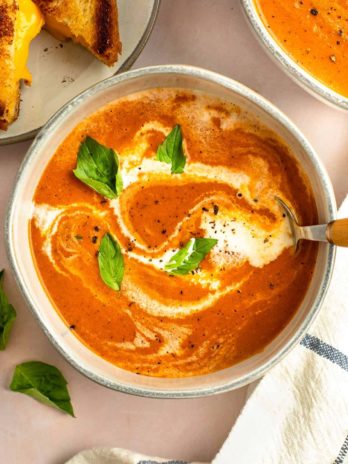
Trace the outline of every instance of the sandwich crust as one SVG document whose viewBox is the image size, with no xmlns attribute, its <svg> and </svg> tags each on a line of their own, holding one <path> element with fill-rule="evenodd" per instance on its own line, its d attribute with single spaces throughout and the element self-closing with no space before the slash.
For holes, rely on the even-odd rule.
<svg viewBox="0 0 348 464">
<path fill-rule="evenodd" d="M 121 45 L 118 28 L 118 13 L 116 0 L 92 0 L 87 2 L 83 0 L 34 0 L 45 17 L 46 27 L 50 33 L 60 39 L 70 38 L 84 46 L 101 61 L 110 66 L 116 62 L 118 56 L 121 51 Z"/>
<path fill-rule="evenodd" d="M 16 0 L 2 0 L 0 7 L 0 95 L 0 129 L 6 130 L 9 124 L 15 120 L 18 116 L 20 96 L 19 87 L 19 82 L 15 78 L 14 52 L 15 48 L 14 44 L 15 24 L 18 7 Z"/>
</svg>

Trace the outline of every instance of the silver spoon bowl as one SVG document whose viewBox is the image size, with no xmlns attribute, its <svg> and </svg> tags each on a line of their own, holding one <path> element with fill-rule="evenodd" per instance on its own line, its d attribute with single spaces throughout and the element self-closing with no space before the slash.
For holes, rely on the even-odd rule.
<svg viewBox="0 0 348 464">
<path fill-rule="evenodd" d="M 306 240 L 326 242 L 331 243 L 337 246 L 341 246 L 348 247 L 348 219 L 343 219 L 335 220 L 327 224 L 323 224 L 306 226 L 300 226 L 294 213 L 290 208 L 283 200 L 276 196 L 275 199 L 284 211 L 289 222 L 290 227 L 295 248 L 297 251 L 300 240 Z"/>
</svg>

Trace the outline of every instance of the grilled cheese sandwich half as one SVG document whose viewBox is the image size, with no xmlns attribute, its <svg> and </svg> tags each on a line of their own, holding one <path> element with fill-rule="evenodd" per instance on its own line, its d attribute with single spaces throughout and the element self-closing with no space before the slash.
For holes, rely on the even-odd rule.
<svg viewBox="0 0 348 464">
<path fill-rule="evenodd" d="M 44 23 L 43 16 L 37 6 L 30 0 L 0 0 L 0 106 L 0 129 L 6 130 L 9 124 L 13 122 L 18 116 L 20 95 L 20 81 L 24 80 L 27 84 L 31 84 L 31 75 L 26 66 L 29 50 L 30 42 L 39 32 Z"/>
<path fill-rule="evenodd" d="M 121 51 L 121 43 L 119 37 L 117 4 L 115 0 L 0 0 L 0 129 L 6 130 L 11 123 L 18 117 L 20 96 L 20 83 L 22 79 L 27 84 L 31 84 L 32 78 L 26 64 L 31 40 L 38 34 L 45 22 L 48 31 L 61 40 L 68 38 L 80 43 L 102 62 L 110 66 L 115 63 Z"/>
<path fill-rule="evenodd" d="M 34 0 L 44 16 L 47 30 L 54 36 L 59 39 L 69 38 L 85 47 L 97 58 L 104 63 L 110 66 L 115 63 L 121 50 L 121 44 L 119 36 L 118 23 L 118 13 L 116 0 Z"/>
</svg>

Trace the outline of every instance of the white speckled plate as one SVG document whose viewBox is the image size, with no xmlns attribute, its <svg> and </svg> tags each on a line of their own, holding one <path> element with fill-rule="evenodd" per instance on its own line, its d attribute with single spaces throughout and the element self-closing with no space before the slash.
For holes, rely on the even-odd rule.
<svg viewBox="0 0 348 464">
<path fill-rule="evenodd" d="M 11 125 L 7 131 L 0 131 L 0 145 L 11 143 L 28 139 L 34 136 L 37 132 L 58 109 L 75 96 L 92 85 L 119 72 L 129 69 L 139 55 L 147 41 L 154 24 L 159 6 L 160 0 L 118 0 L 119 21 L 120 35 L 122 43 L 122 53 L 117 63 L 113 66 L 109 67 L 101 63 L 82 47 L 70 41 L 61 43 L 43 30 L 31 44 L 28 67 L 32 74 L 34 80 L 30 88 L 22 84 L 20 113 L 18 119 Z"/>
</svg>

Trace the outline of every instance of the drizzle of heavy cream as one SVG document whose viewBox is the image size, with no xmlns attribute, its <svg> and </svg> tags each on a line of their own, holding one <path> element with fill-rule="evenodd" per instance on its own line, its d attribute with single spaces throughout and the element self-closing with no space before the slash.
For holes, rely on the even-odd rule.
<svg viewBox="0 0 348 464">
<path fill-rule="evenodd" d="M 270 180 L 267 163 L 257 159 L 259 177 L 265 181 L 262 190 L 266 192 L 262 197 L 259 207 L 266 208 L 275 214 L 277 219 L 272 225 L 263 223 L 257 213 L 249 187 L 251 179 L 245 173 L 222 166 L 207 166 L 197 162 L 190 163 L 189 157 L 185 170 L 176 181 L 182 184 L 195 182 L 212 181 L 228 185 L 238 190 L 245 200 L 254 208 L 255 214 L 251 214 L 237 207 L 235 202 L 229 202 L 227 198 L 216 195 L 205 198 L 192 207 L 187 217 L 178 223 L 174 231 L 160 246 L 150 252 L 145 244 L 137 241 L 134 251 L 126 251 L 128 256 L 146 265 L 164 271 L 164 266 L 177 251 L 169 246 L 184 227 L 188 217 L 200 212 L 200 227 L 204 232 L 205 237 L 217 238 L 218 242 L 210 253 L 210 259 L 214 265 L 213 270 L 198 269 L 194 274 L 184 277 L 195 283 L 210 290 L 209 296 L 197 301 L 168 305 L 155 300 L 125 276 L 121 291 L 142 307 L 147 312 L 155 316 L 180 317 L 204 310 L 232 290 L 236 290 L 244 283 L 237 281 L 225 286 L 220 277 L 222 268 L 239 267 L 247 261 L 254 267 L 260 268 L 274 260 L 287 248 L 292 245 L 291 233 L 287 221 L 279 211 L 279 207 L 274 200 L 274 195 L 284 196 L 283 192 L 275 190 L 274 184 L 267 185 Z M 70 217 L 70 223 L 74 224 L 74 217 L 82 214 L 87 211 L 103 220 L 104 213 L 88 204 L 82 203 L 55 207 L 45 204 L 34 204 L 33 217 L 44 238 L 43 248 L 57 272 L 77 274 L 83 282 L 83 270 L 80 265 L 73 270 L 74 255 L 81 255 L 81 245 L 76 241 L 73 246 L 61 243 L 63 252 L 58 255 L 59 259 L 52 252 L 52 239 L 56 234 L 61 220 Z M 149 131 L 160 130 L 166 135 L 171 129 L 156 122 L 146 124 L 136 135 L 132 150 L 122 154 L 120 158 L 120 167 L 125 190 L 139 182 L 164 181 L 171 181 L 170 165 L 146 157 L 145 153 L 148 148 L 147 135 Z M 133 241 L 134 237 L 121 216 L 120 198 L 108 200 L 114 212 L 115 219 L 124 236 Z M 219 216 L 215 215 L 211 207 L 207 212 L 201 209 L 207 201 L 220 204 Z"/>
<path fill-rule="evenodd" d="M 195 273 L 173 279 L 178 292 L 161 292 L 161 288 L 152 289 L 149 283 L 140 283 L 126 270 L 121 289 L 124 300 L 117 295 L 111 298 L 115 306 L 122 300 L 121 310 L 134 325 L 134 334 L 122 341 L 106 337 L 99 344 L 106 352 L 117 353 L 117 364 L 128 369 L 154 373 L 153 365 L 162 364 L 159 372 L 172 377 L 209 372 L 221 368 L 221 359 L 233 351 L 235 341 L 247 326 L 247 318 L 240 318 L 231 331 L 215 331 L 204 337 L 191 350 L 190 341 L 196 332 L 191 319 L 204 317 L 205 311 L 218 306 L 221 299 L 244 292 L 253 274 L 253 269 L 258 270 L 276 260 L 292 243 L 290 229 L 273 196 L 278 195 L 291 204 L 282 188 L 280 174 L 273 170 L 265 158 L 257 155 L 257 149 L 247 153 L 248 164 L 253 167 L 252 173 L 243 170 L 243 166 L 234 168 L 223 165 L 206 165 L 191 158 L 184 139 L 184 150 L 188 160 L 183 174 L 171 175 L 169 165 L 156 160 L 154 154 L 149 158 L 150 135 L 157 131 L 167 135 L 172 128 L 154 120 L 145 123 L 128 144 L 120 150 L 119 157 L 124 190 L 121 196 L 108 202 L 108 207 L 100 208 L 93 203 L 82 202 L 52 206 L 44 203 L 33 203 L 32 218 L 42 237 L 42 251 L 59 274 L 69 277 L 73 276 L 106 307 L 110 306 L 110 294 L 97 287 L 98 273 L 94 247 L 74 238 L 79 235 L 79 226 L 90 218 L 104 230 L 110 230 L 121 243 L 132 242 L 132 248 L 122 248 L 131 269 L 133 264 L 156 277 L 166 273 L 164 267 L 176 251 L 183 231 L 187 230 L 194 217 L 200 236 L 217 238 L 218 242 Z M 141 186 L 161 185 L 165 186 L 190 184 L 214 183 L 213 191 L 200 196 L 158 246 L 149 248 L 147 243 L 137 236 L 128 215 L 126 198 L 140 191 Z M 198 121 L 205 120 L 207 125 L 212 124 L 216 111 L 208 108 L 206 97 L 197 96 L 197 100 L 186 110 L 192 113 L 192 124 L 200 130 Z M 257 314 L 270 296 L 267 292 L 256 291 L 248 294 L 246 307 Z M 244 115 L 232 111 L 219 116 L 222 129 L 233 129 Z M 290 279 L 272 290 L 272 297 L 287 290 L 287 285 L 291 285 Z M 89 342 L 94 340 L 93 328 L 88 326 L 81 337 Z M 199 288 L 196 299 L 187 295 L 192 287 Z M 86 276 L 85 268 L 96 272 L 90 280 Z M 185 288 L 185 296 L 176 298 L 180 288 Z M 219 211 L 216 215 L 212 205 L 218 205 Z M 130 96 L 128 100 L 134 100 L 142 96 Z M 143 227 L 151 227 L 145 220 Z M 237 193 L 230 196 L 229 191 Z"/>
</svg>

